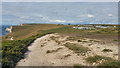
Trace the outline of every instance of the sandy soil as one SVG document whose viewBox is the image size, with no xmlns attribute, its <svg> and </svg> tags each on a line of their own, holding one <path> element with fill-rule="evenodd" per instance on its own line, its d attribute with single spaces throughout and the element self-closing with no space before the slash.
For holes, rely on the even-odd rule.
<svg viewBox="0 0 120 68">
<path fill-rule="evenodd" d="M 91 65 L 92 64 L 88 64 L 85 60 L 85 58 L 89 56 L 100 55 L 110 57 L 117 60 L 118 59 L 118 55 L 115 54 L 118 54 L 118 46 L 116 45 L 112 45 L 114 44 L 109 45 L 102 43 L 101 42 L 100 44 L 100 40 L 96 40 L 99 41 L 99 42 L 88 41 L 92 39 L 90 39 L 85 38 L 87 39 L 85 40 L 89 42 L 80 42 L 67 40 L 68 36 L 61 36 L 57 34 L 49 34 L 47 35 L 46 35 L 42 37 L 35 40 L 31 45 L 31 46 L 28 47 L 29 51 L 25 54 L 25 58 L 21 60 L 17 63 L 17 66 L 73 66 L 75 64 L 79 64 L 87 66 Z M 68 42 L 73 43 L 75 43 L 80 45 L 84 45 L 84 46 L 89 48 L 92 51 L 87 52 L 87 54 L 83 56 L 79 56 L 73 52 L 74 51 L 68 49 L 68 48 L 62 45 Z M 59 44 L 55 41 L 50 38 L 53 37 L 53 36 L 58 38 L 56 39 L 61 42 L 63 42 Z M 113 50 L 112 52 L 102 52 L 103 48 L 104 50 L 105 48 Z M 53 52 L 51 53 L 47 53 L 48 50 L 53 50 Z M 97 39 L 93 39 L 95 40 Z"/>
</svg>

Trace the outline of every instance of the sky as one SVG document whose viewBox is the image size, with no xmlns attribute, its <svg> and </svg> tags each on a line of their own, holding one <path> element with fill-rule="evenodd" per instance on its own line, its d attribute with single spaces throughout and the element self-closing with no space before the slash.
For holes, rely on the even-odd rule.
<svg viewBox="0 0 120 68">
<path fill-rule="evenodd" d="M 117 13 L 118 6 L 116 1 L 119 1 L 117 0 L 109 0 L 111 2 L 108 2 L 76 2 L 3 2 L 2 5 L 2 24 L 5 25 L 19 24 L 24 23 L 59 23 L 66 24 L 64 23 L 81 24 L 117 24 L 118 18 L 117 20 L 118 11 Z M 87 1 L 89 0 L 85 0 L 83 1 Z M 99 0 L 95 0 L 93 1 L 97 1 Z M 104 1 L 108 1 L 108 0 L 104 0 Z M 6 1 L 8 0 L 3 0 Z M 55 1 L 57 0 L 53 0 Z M 74 0 L 70 0 L 72 1 Z"/>
<path fill-rule="evenodd" d="M 120 1 L 120 0 L 1 0 L 4 2 L 116 2 Z"/>
</svg>

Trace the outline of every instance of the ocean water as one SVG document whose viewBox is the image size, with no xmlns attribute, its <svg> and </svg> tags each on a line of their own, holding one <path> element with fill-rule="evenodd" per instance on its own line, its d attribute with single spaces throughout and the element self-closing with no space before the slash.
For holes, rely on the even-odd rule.
<svg viewBox="0 0 120 68">
<path fill-rule="evenodd" d="M 11 25 L 4 25 L 0 26 L 0 36 L 3 36 L 9 33 L 9 32 L 6 31 L 6 28 L 11 27 Z"/>
</svg>

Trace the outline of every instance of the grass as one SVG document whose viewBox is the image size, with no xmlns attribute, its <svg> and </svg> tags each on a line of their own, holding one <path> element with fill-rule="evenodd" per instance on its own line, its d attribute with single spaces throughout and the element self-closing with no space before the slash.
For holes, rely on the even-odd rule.
<svg viewBox="0 0 120 68">
<path fill-rule="evenodd" d="M 57 43 L 60 44 L 62 42 L 58 41 L 57 37 L 58 39 L 58 37 L 53 36 L 49 37 Z"/>
<path fill-rule="evenodd" d="M 9 37 L 14 37 L 15 40 L 18 40 L 27 38 L 33 36 L 37 34 L 48 33 L 58 33 L 64 35 L 70 35 L 71 37 L 75 36 L 74 37 L 78 36 L 77 37 L 81 36 L 84 37 L 82 36 L 87 37 L 93 38 L 91 37 L 96 37 L 103 38 L 101 36 L 107 37 L 108 35 L 109 34 L 113 36 L 116 36 L 118 34 L 118 30 L 117 29 L 119 28 L 115 28 L 101 29 L 88 30 L 84 30 L 74 29 L 72 27 L 74 26 L 72 25 L 67 26 L 69 25 L 63 25 L 49 24 L 25 24 L 22 26 L 13 26 L 13 32 L 12 33 L 7 35 L 5 39 L 4 37 L 5 40 L 6 38 L 9 39 Z M 109 31 L 107 32 L 111 31 L 111 33 L 108 33 L 104 31 Z M 71 40 L 74 40 L 74 38 L 71 38 Z M 100 32 L 101 33 L 96 33 L 96 32 Z M 91 35 L 88 35 L 89 34 Z"/>
<path fill-rule="evenodd" d="M 112 66 L 113 68 L 118 67 L 119 64 L 120 66 L 120 62 L 119 62 L 116 60 L 108 60 L 98 65 L 99 66 Z"/>
<path fill-rule="evenodd" d="M 85 59 L 88 63 L 96 63 L 101 60 L 104 59 L 106 61 L 102 61 L 104 62 L 98 64 L 98 68 L 104 68 L 102 67 L 107 68 L 120 68 L 118 66 L 120 65 L 120 61 L 119 63 L 118 60 L 115 60 L 109 57 L 100 56 L 98 55 L 94 55 L 96 56 L 91 56 Z"/>
<path fill-rule="evenodd" d="M 112 52 L 112 50 L 110 49 L 104 49 L 101 51 L 106 52 Z"/>
<path fill-rule="evenodd" d="M 78 42 L 82 42 L 82 40 L 78 40 Z"/>
<path fill-rule="evenodd" d="M 78 40 L 78 42 L 88 42 L 84 40 L 85 41 L 81 40 Z"/>
<path fill-rule="evenodd" d="M 63 45 L 69 48 L 69 49 L 74 51 L 74 52 L 79 54 L 80 52 L 80 54 L 85 53 L 90 50 L 86 47 L 75 44 L 71 43 L 67 43 Z"/>
<path fill-rule="evenodd" d="M 79 30 L 75 29 L 74 29 L 70 26 L 66 26 L 62 27 L 53 29 L 46 30 L 42 32 L 45 33 L 49 32 L 48 33 L 50 32 L 55 33 L 74 33 L 78 32 L 76 33 L 81 32 Z"/>
<path fill-rule="evenodd" d="M 82 68 L 82 65 L 80 64 L 75 64 L 74 63 L 73 68 Z"/>
<path fill-rule="evenodd" d="M 85 60 L 89 63 L 94 63 L 95 61 L 95 63 L 103 59 L 107 60 L 111 60 L 111 58 L 102 56 L 96 55 L 95 56 L 91 56 L 86 58 Z"/>
<path fill-rule="evenodd" d="M 66 39 L 71 40 L 77 40 L 77 38 L 73 37 L 69 37 Z"/>
<path fill-rule="evenodd" d="M 119 40 L 112 40 L 117 42 Z"/>
<path fill-rule="evenodd" d="M 49 51 L 48 49 L 46 53 L 51 53 L 50 49 Z"/>
<path fill-rule="evenodd" d="M 88 30 L 84 30 L 86 31 L 82 30 L 74 29 L 73 30 L 72 25 L 67 26 L 63 25 L 47 24 L 26 24 L 22 26 L 13 26 L 13 32 L 9 34 L 2 39 L 2 52 L 3 56 L 2 54 L 3 59 L 2 57 L 3 63 L 3 67 L 5 66 L 14 67 L 18 61 L 22 58 L 24 58 L 24 53 L 28 50 L 27 48 L 35 39 L 45 35 L 46 34 L 53 33 L 57 33 L 61 34 L 68 35 L 76 37 L 85 36 L 83 37 L 88 37 L 88 33 L 87 35 L 88 31 L 90 35 L 89 37 L 100 37 L 101 39 L 101 36 L 105 37 L 109 37 L 108 35 L 109 33 L 111 38 L 112 37 L 116 36 L 118 32 L 117 28 L 113 28 L 101 30 L 102 29 Z M 65 44 L 65 46 L 72 50 L 76 53 L 81 54 L 81 53 L 85 53 L 90 50 L 89 49 L 83 46 L 78 45 L 69 43 Z M 14 40 L 12 41 L 5 40 L 7 39 L 11 38 L 9 37 L 14 37 Z M 74 38 L 71 38 L 71 40 L 74 40 Z M 95 32 L 99 31 L 98 32 L 98 33 Z M 58 43 L 60 42 L 58 41 L 57 41 Z M 107 35 L 104 35 L 105 34 Z"/>
<path fill-rule="evenodd" d="M 63 48 L 58 48 L 55 50 L 47 50 L 46 54 L 47 53 L 51 53 L 56 52 L 62 49 Z"/>
<path fill-rule="evenodd" d="M 88 40 L 91 41 L 95 41 L 93 40 Z"/>
<path fill-rule="evenodd" d="M 26 24 L 22 26 L 13 26 L 12 33 L 8 34 L 7 36 L 9 37 L 10 36 L 14 37 L 15 40 L 18 40 L 28 38 L 37 34 L 42 34 L 40 33 L 44 30 L 47 30 L 56 28 L 63 27 L 63 25 L 51 24 Z"/>
</svg>

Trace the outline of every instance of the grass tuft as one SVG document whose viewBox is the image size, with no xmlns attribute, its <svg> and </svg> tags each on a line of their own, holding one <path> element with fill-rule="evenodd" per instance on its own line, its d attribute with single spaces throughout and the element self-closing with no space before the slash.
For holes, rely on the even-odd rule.
<svg viewBox="0 0 120 68">
<path fill-rule="evenodd" d="M 110 49 L 104 49 L 101 51 L 106 52 L 112 52 L 112 50 Z"/>
<path fill-rule="evenodd" d="M 76 53 L 82 53 L 80 54 L 85 53 L 87 53 L 85 52 L 90 51 L 89 48 L 75 44 L 71 43 L 67 43 L 63 45 L 69 48 L 69 49 L 74 51 Z"/>
</svg>

